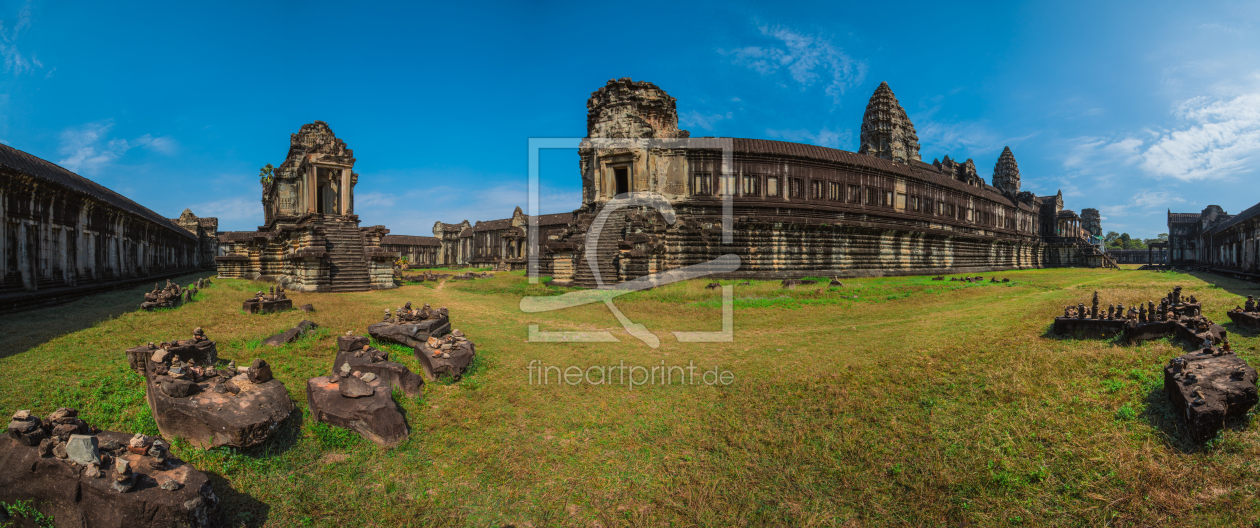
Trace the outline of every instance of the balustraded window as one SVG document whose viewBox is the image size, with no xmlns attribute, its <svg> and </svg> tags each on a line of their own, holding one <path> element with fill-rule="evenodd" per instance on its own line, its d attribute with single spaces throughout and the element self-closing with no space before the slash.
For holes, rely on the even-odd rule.
<svg viewBox="0 0 1260 528">
<path fill-rule="evenodd" d="M 775 176 L 770 176 L 766 178 L 766 197 L 776 197 L 780 196 L 780 178 Z"/>
<path fill-rule="evenodd" d="M 792 178 L 790 181 L 789 193 L 791 198 L 802 198 L 804 195 L 804 180 L 800 178 Z"/>
<path fill-rule="evenodd" d="M 843 199 L 842 190 L 842 184 L 837 182 L 829 182 L 829 188 L 828 199 L 834 201 L 840 201 Z"/>
<path fill-rule="evenodd" d="M 746 175 L 742 177 L 742 196 L 760 196 L 760 177 L 753 175 Z"/>
<path fill-rule="evenodd" d="M 693 176 L 693 194 L 699 196 L 708 196 L 712 195 L 712 177 L 710 173 L 695 173 Z"/>
</svg>

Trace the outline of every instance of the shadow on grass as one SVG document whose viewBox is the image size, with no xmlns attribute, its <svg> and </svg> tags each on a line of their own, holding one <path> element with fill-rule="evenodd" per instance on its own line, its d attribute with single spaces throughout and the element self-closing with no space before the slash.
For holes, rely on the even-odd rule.
<svg viewBox="0 0 1260 528">
<path fill-rule="evenodd" d="M 1191 271 L 1185 273 L 1200 280 L 1232 294 L 1242 296 L 1260 294 L 1260 284 L 1253 282 L 1208 272 L 1198 271 Z"/>
<path fill-rule="evenodd" d="M 140 311 L 140 305 L 144 300 L 143 296 L 152 289 L 146 282 L 132 287 L 86 296 L 62 305 L 6 314 L 0 318 L 0 360 L 39 346 L 58 337 L 90 328 L 104 321 L 111 320 L 128 313 Z M 180 276 L 177 280 L 182 286 L 195 282 L 197 278 L 206 276 L 206 272 Z M 179 306 L 166 310 L 179 310 Z"/>
<path fill-rule="evenodd" d="M 205 471 L 216 494 L 220 500 L 219 508 L 225 518 L 225 526 L 237 526 L 253 528 L 262 526 L 267 523 L 270 511 L 270 506 L 263 502 L 258 500 L 247 494 L 235 490 L 227 479 L 218 474 L 211 471 Z"/>
</svg>

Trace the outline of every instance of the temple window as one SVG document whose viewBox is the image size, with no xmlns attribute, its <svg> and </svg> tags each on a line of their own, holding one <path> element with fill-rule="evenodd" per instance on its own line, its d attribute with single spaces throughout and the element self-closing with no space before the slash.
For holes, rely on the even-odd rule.
<svg viewBox="0 0 1260 528">
<path fill-rule="evenodd" d="M 760 193 L 760 177 L 753 175 L 747 175 L 742 177 L 742 196 L 758 196 Z"/>
<path fill-rule="evenodd" d="M 833 201 L 839 201 L 843 200 L 843 190 L 842 184 L 836 182 L 829 182 L 829 194 L 828 198 Z"/>
<path fill-rule="evenodd" d="M 853 203 L 860 203 L 861 199 L 861 187 L 856 185 L 848 185 L 848 196 L 847 201 Z"/>
<path fill-rule="evenodd" d="M 790 188 L 789 190 L 791 198 L 802 198 L 804 194 L 804 183 L 802 178 L 792 178 L 790 181 Z"/>
<path fill-rule="evenodd" d="M 776 197 L 780 196 L 780 178 L 775 176 L 768 176 L 766 179 L 766 196 L 771 197 Z"/>
<path fill-rule="evenodd" d="M 823 182 L 819 180 L 811 180 L 811 199 L 823 199 Z"/>
<path fill-rule="evenodd" d="M 693 177 L 693 194 L 700 196 L 708 196 L 712 194 L 712 178 L 710 173 L 696 173 Z"/>
</svg>

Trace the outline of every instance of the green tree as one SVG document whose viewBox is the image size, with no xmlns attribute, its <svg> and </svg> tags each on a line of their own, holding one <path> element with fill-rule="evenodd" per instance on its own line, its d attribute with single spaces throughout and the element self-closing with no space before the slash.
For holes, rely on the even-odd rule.
<svg viewBox="0 0 1260 528">
<path fill-rule="evenodd" d="M 269 163 L 260 169 L 260 181 L 264 182 L 269 181 L 272 179 L 274 172 L 274 167 Z"/>
<path fill-rule="evenodd" d="M 1119 247 L 1117 241 L 1121 235 L 1114 231 L 1109 231 L 1104 235 L 1103 240 L 1105 246 L 1110 247 Z"/>
</svg>

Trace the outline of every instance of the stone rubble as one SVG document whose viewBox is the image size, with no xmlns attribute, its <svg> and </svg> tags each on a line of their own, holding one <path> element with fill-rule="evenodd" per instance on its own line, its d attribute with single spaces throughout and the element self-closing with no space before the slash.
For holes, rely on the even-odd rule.
<svg viewBox="0 0 1260 528">
<path fill-rule="evenodd" d="M 262 314 L 279 312 L 293 309 L 293 304 L 292 300 L 287 298 L 283 287 L 271 286 L 269 292 L 257 291 L 254 297 L 243 302 L 243 309 L 246 313 L 253 314 Z"/>
<path fill-rule="evenodd" d="M 1171 359 L 1164 369 L 1164 390 L 1184 422 L 1189 437 L 1197 443 L 1212 439 L 1224 426 L 1225 418 L 1245 415 L 1257 402 L 1257 371 L 1236 355 L 1226 345 L 1221 347 L 1208 347 Z"/>
<path fill-rule="evenodd" d="M 392 316 L 387 308 L 383 320 L 369 326 L 368 331 L 370 336 L 380 341 L 395 343 L 414 348 L 429 338 L 442 336 L 450 331 L 449 311 L 444 307 L 434 309 L 425 303 L 420 309 L 413 309 L 411 303 L 407 302 L 404 306 L 398 307 Z"/>
<path fill-rule="evenodd" d="M 307 333 L 317 328 L 317 324 L 311 321 L 303 319 L 295 327 L 267 338 L 262 343 L 274 347 L 281 346 L 285 344 L 291 343 L 299 339 Z"/>
<path fill-rule="evenodd" d="M 461 379 L 463 374 L 472 363 L 475 357 L 475 344 L 465 336 L 460 330 L 456 329 L 444 337 L 431 337 L 425 342 L 414 348 L 414 354 L 425 371 L 427 378 L 431 381 L 436 380 L 438 376 L 445 374 L 451 376 L 453 380 L 457 381 Z"/>
<path fill-rule="evenodd" d="M 57 520 L 58 524 L 93 526 L 162 527 L 176 526 L 195 527 L 221 526 L 224 519 L 208 476 L 187 463 L 169 455 L 168 446 L 160 439 L 96 429 L 83 422 L 74 409 L 61 408 L 41 421 L 29 411 L 19 411 L 12 416 L 8 437 L 0 439 L 0 468 L 24 468 L 20 471 L 0 471 L 0 502 L 30 501 L 41 505 L 41 511 Z M 82 432 L 69 435 L 64 441 L 52 432 L 56 425 L 74 425 Z M 31 428 L 32 423 L 45 434 L 39 442 L 32 442 L 38 435 Z"/>
</svg>

